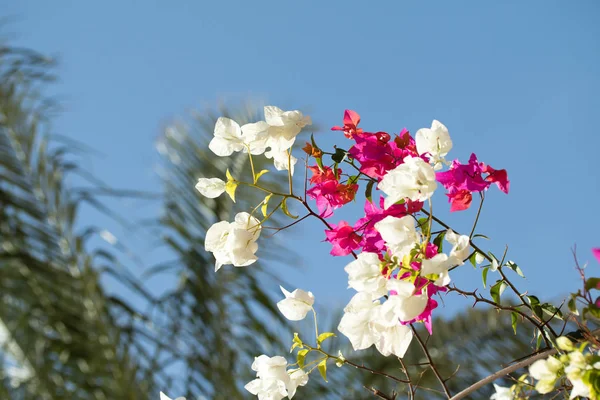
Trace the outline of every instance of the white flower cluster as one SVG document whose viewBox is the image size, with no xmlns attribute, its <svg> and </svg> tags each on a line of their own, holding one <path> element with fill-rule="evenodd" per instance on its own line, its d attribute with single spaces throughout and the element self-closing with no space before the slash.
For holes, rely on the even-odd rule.
<svg viewBox="0 0 600 400">
<path fill-rule="evenodd" d="M 308 381 L 308 375 L 301 369 L 294 369 L 286 370 L 287 362 L 285 358 L 280 356 L 270 357 L 263 355 L 256 357 L 251 369 L 257 372 L 257 378 L 246 385 L 245 389 L 251 393 L 258 396 L 258 400 L 280 400 L 286 397 L 292 399 L 296 393 L 297 387 L 306 385 Z"/>
<path fill-rule="evenodd" d="M 529 376 L 537 381 L 534 388 L 540 394 L 547 394 L 554 391 L 556 383 L 562 378 L 566 377 L 570 383 L 571 388 L 569 399 L 584 398 L 597 399 L 600 395 L 600 357 L 596 354 L 597 350 L 584 354 L 586 343 L 581 344 L 577 347 L 565 336 L 556 338 L 557 347 L 564 353 L 538 360 L 529 366 Z M 511 400 L 522 397 L 517 395 L 519 383 L 509 388 L 494 385 L 496 391 L 489 400 Z M 520 381 L 528 376 L 524 375 Z M 533 386 L 528 383 L 527 388 Z"/>
<path fill-rule="evenodd" d="M 293 175 L 293 167 L 298 160 L 291 155 L 290 149 L 302 128 L 311 124 L 311 118 L 303 115 L 300 111 L 284 111 L 274 106 L 264 106 L 265 121 L 241 125 L 231 119 L 223 117 L 218 118 L 215 126 L 214 137 L 209 144 L 209 149 L 218 156 L 224 157 L 240 151 L 246 152 L 252 155 L 263 155 L 274 160 L 274 165 L 277 170 L 289 170 Z M 231 223 L 224 221 L 219 222 L 210 227 L 206 234 L 205 247 L 206 251 L 212 252 L 216 259 L 215 271 L 223 265 L 230 264 L 239 267 L 250 265 L 256 261 L 257 241 L 260 234 L 260 224 L 258 220 L 246 213 L 239 213 L 235 218 L 235 222 Z M 227 191 L 233 199 L 237 182 L 227 173 L 228 182 L 216 177 L 210 178 L 199 178 L 195 187 L 204 197 L 215 198 Z"/>
<path fill-rule="evenodd" d="M 415 285 L 407 280 L 402 280 L 392 277 L 388 278 L 382 274 L 382 262 L 376 253 L 363 252 L 345 267 L 349 281 L 349 286 L 358 292 L 345 308 L 338 330 L 348 337 L 355 350 L 365 349 L 374 344 L 379 352 L 386 357 L 392 354 L 403 357 L 413 337 L 412 330 L 400 322 L 409 322 L 423 313 L 428 305 L 428 295 L 423 291 L 418 295 Z M 381 235 L 391 255 L 400 261 L 421 243 L 415 227 L 414 217 L 410 216 L 399 218 L 389 216 L 375 224 L 375 228 Z M 444 286 L 451 282 L 447 270 L 454 266 L 463 264 L 469 253 L 469 236 L 460 236 L 448 229 L 445 237 L 453 246 L 449 256 L 441 253 L 429 260 L 422 260 L 421 275 L 436 275 L 435 285 Z M 389 296 L 382 304 L 381 299 L 385 295 Z"/>
<path fill-rule="evenodd" d="M 221 268 L 222 265 L 228 264 L 232 264 L 237 267 L 247 266 L 255 262 L 257 258 L 255 254 L 258 248 L 256 241 L 259 238 L 261 230 L 260 223 L 256 218 L 245 212 L 236 214 L 234 222 L 221 221 L 211 226 L 206 233 L 205 244 L 205 250 L 214 254 L 216 260 L 215 271 Z"/>
<path fill-rule="evenodd" d="M 229 156 L 235 152 L 243 151 L 255 155 L 265 154 L 266 158 L 273 158 L 276 169 L 280 170 L 289 169 L 288 158 L 288 151 L 294 143 L 297 136 L 304 127 L 312 124 L 311 117 L 303 115 L 299 110 L 284 111 L 274 106 L 266 106 L 264 109 L 265 121 L 246 124 L 240 127 L 238 123 L 228 118 L 220 117 L 215 125 L 214 137 L 209 144 L 209 149 L 219 156 Z M 291 166 L 296 163 L 297 159 L 291 156 Z"/>
</svg>

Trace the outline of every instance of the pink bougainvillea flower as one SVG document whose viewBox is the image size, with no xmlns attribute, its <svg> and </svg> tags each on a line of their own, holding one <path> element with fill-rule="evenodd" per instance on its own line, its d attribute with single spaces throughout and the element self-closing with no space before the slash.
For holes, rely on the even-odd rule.
<svg viewBox="0 0 600 400">
<path fill-rule="evenodd" d="M 358 249 L 362 240 L 361 236 L 356 233 L 353 227 L 349 225 L 346 221 L 341 221 L 337 226 L 332 224 L 332 230 L 325 230 L 326 238 L 333 246 L 330 254 L 334 256 L 344 256 L 349 254 L 354 250 Z"/>
<path fill-rule="evenodd" d="M 362 240 L 363 251 L 378 253 L 385 248 L 385 242 L 382 238 L 379 232 L 375 229 L 374 225 L 388 216 L 399 218 L 419 211 L 423 206 L 423 202 L 415 202 L 409 201 L 402 204 L 395 204 L 387 209 L 384 209 L 384 198 L 380 197 L 379 205 L 366 199 L 364 209 L 365 216 L 357 221 L 354 226 L 355 231 L 362 233 Z"/>
<path fill-rule="evenodd" d="M 496 183 L 499 189 L 508 195 L 510 183 L 507 176 L 507 172 L 505 169 L 497 170 L 493 169 L 490 165 L 484 165 L 483 172 L 490 174 L 484 179 L 488 182 L 492 183 Z"/>
<path fill-rule="evenodd" d="M 345 110 L 344 117 L 344 127 L 335 126 L 330 129 L 333 131 L 343 131 L 345 136 L 351 139 L 358 135 L 363 134 L 363 129 L 357 127 L 360 122 L 360 115 L 354 111 L 350 110 Z"/>
<path fill-rule="evenodd" d="M 321 217 L 327 218 L 333 215 L 333 210 L 342 206 L 353 200 L 359 187 L 357 184 L 342 184 L 338 181 L 330 168 L 325 167 L 321 171 L 317 166 L 309 167 L 313 171 L 313 176 L 310 181 L 316 185 L 307 191 L 307 195 L 316 200 L 318 210 Z"/>
<path fill-rule="evenodd" d="M 395 157 L 393 148 L 390 144 L 390 135 L 384 132 L 379 132 L 375 133 L 365 133 L 355 137 L 356 144 L 349 149 L 349 155 L 361 164 L 360 171 L 369 177 L 380 179 L 390 170 L 394 168 L 401 161 Z"/>
<path fill-rule="evenodd" d="M 506 170 L 497 170 L 483 163 L 479 163 L 475 154 L 471 154 L 468 164 L 461 164 L 458 160 L 454 160 L 448 171 L 436 173 L 436 178 L 448 191 L 447 195 L 451 204 L 451 211 L 461 211 L 469 208 L 472 200 L 472 192 L 481 192 L 487 190 L 492 183 L 496 183 L 501 191 L 508 194 L 510 181 L 508 179 Z M 485 173 L 489 175 L 484 179 L 482 175 Z"/>
<path fill-rule="evenodd" d="M 592 250 L 592 251 L 595 257 L 598 261 L 600 264 L 600 248 L 595 248 L 593 249 Z"/>
<path fill-rule="evenodd" d="M 324 166 L 322 170 L 317 166 L 309 166 L 309 168 L 314 175 L 310 178 L 310 184 L 320 184 L 326 181 L 336 180 L 335 174 L 331 168 Z M 341 173 L 341 169 L 338 169 L 338 174 Z"/>
<path fill-rule="evenodd" d="M 415 157 L 419 157 L 416 147 L 416 143 L 414 139 L 410 134 L 408 130 L 404 128 L 396 137 L 391 144 L 393 151 L 394 156 L 399 160 L 404 160 L 407 156 Z M 425 161 L 429 162 L 429 158 L 425 155 L 421 156 Z"/>
<path fill-rule="evenodd" d="M 451 204 L 450 212 L 459 211 L 467 210 L 470 206 L 472 201 L 472 195 L 470 191 L 466 189 L 462 189 L 458 190 L 453 188 L 452 187 L 447 195 Z"/>
</svg>

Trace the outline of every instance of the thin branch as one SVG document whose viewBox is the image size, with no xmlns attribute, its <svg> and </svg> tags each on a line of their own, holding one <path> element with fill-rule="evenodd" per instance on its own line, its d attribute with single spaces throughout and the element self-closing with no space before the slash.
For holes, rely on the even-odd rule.
<svg viewBox="0 0 600 400">
<path fill-rule="evenodd" d="M 414 335 L 419 343 L 425 355 L 429 362 L 429 365 L 431 369 L 440 383 L 444 391 L 444 392 L 448 399 L 452 397 L 444 379 L 442 378 L 433 361 L 425 344 L 418 334 L 416 330 L 412 324 L 410 325 Z"/>
</svg>

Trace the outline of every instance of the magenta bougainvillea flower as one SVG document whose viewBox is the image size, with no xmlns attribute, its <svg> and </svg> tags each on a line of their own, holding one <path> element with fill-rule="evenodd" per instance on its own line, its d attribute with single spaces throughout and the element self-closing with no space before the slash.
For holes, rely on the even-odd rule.
<svg viewBox="0 0 600 400">
<path fill-rule="evenodd" d="M 332 230 L 325 230 L 326 238 L 332 245 L 331 255 L 336 256 L 344 256 L 359 248 L 362 240 L 361 236 L 356 233 L 353 227 L 349 225 L 346 221 L 340 221 L 340 223 L 336 225 L 332 224 Z"/>
<path fill-rule="evenodd" d="M 344 117 L 344 127 L 335 126 L 330 129 L 333 131 L 343 131 L 345 136 L 351 139 L 356 135 L 363 133 L 363 129 L 357 127 L 360 122 L 360 115 L 354 111 L 350 110 L 345 110 Z"/>
<path fill-rule="evenodd" d="M 500 190 L 507 194 L 509 190 L 509 183 L 506 170 L 496 170 L 488 165 L 478 162 L 477 157 L 473 152 L 470 157 L 468 164 L 461 164 L 458 160 L 454 160 L 449 170 L 444 172 L 436 172 L 436 178 L 448 191 L 447 195 L 451 204 L 451 211 L 461 211 L 469 208 L 472 203 L 472 192 L 481 192 L 487 190 L 492 183 L 496 183 Z M 483 174 L 486 173 L 488 174 L 484 179 Z"/>
</svg>

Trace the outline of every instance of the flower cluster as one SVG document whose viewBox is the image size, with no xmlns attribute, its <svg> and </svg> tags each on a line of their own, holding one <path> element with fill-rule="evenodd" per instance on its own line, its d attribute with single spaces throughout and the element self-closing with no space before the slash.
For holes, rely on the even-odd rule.
<svg viewBox="0 0 600 400">
<path fill-rule="evenodd" d="M 218 156 L 225 157 L 241 151 L 249 156 L 252 178 L 246 182 L 226 171 L 226 180 L 216 177 L 201 177 L 195 187 L 205 197 L 215 198 L 226 192 L 234 202 L 236 188 L 243 184 L 267 194 L 252 212 L 238 212 L 233 222 L 221 221 L 211 226 L 206 233 L 205 249 L 215 255 L 217 271 L 222 265 L 247 266 L 257 261 L 258 240 L 265 221 L 279 208 L 288 217 L 297 218 L 288 211 L 288 200 L 297 201 L 308 210 L 307 216 L 315 216 L 325 224 L 325 238 L 332 245 L 331 254 L 335 256 L 352 255 L 355 259 L 345 267 L 349 287 L 357 291 L 345 308 L 338 330 L 348 338 L 355 350 L 365 349 L 374 345 L 381 354 L 403 357 L 415 334 L 412 324 L 421 323 L 432 333 L 432 312 L 439 306 L 433 295 L 448 290 L 450 271 L 472 256 L 478 260 L 483 256 L 473 248 L 470 236 L 458 234 L 444 225 L 444 229 L 433 233 L 432 197 L 439 183 L 447 189 L 452 211 L 464 210 L 470 205 L 473 192 L 484 192 L 493 182 L 507 194 L 509 185 L 506 170 L 496 170 L 472 157 L 468 164 L 446 161 L 452 142 L 447 127 L 435 119 L 429 128 L 419 129 L 414 137 L 405 129 L 394 135 L 381 131 L 369 132 L 360 127 L 360 115 L 352 110 L 345 110 L 343 126 L 333 126 L 332 131 L 341 131 L 352 143 L 348 150 L 336 147 L 334 153 L 320 149 L 313 137 L 303 150 L 316 164 L 306 166 L 312 173 L 303 196 L 293 194 L 292 175 L 296 159 L 292 154 L 292 147 L 300 130 L 312 122 L 299 111 L 284 111 L 272 105 L 264 108 L 265 120 L 241 125 L 228 118 L 218 118 L 209 148 Z M 292 350 L 297 349 L 297 368 L 290 370 L 284 357 L 256 357 L 252 367 L 258 378 L 246 385 L 246 389 L 261 399 L 293 398 L 298 386 L 306 384 L 309 372 L 317 368 L 325 380 L 326 362 L 332 359 L 340 366 L 346 362 L 344 356 L 332 356 L 321 349 L 321 342 L 335 335 L 331 332 L 318 334 L 315 312 L 316 346 L 307 345 L 295 334 Z M 313 308 L 314 298 L 312 293 L 297 289 L 291 292 L 281 288 L 285 298 L 276 304 L 287 320 L 303 320 Z M 289 193 L 271 190 L 258 181 L 268 170 L 254 171 L 253 157 L 262 155 L 273 160 L 275 169 L 288 171 Z M 336 223 L 327 222 L 338 209 L 357 199 L 361 183 L 365 184 L 364 213 L 353 223 L 341 220 Z M 308 354 L 319 355 L 311 370 L 303 370 Z M 317 211 L 312 210 L 306 198 L 314 199 Z M 443 252 L 444 240 L 451 245 L 449 251 Z M 264 218 L 259 220 L 255 215 L 260 210 Z M 380 192 L 374 201 L 373 191 Z M 448 171 L 439 171 L 449 165 Z"/>
<path fill-rule="evenodd" d="M 285 370 L 288 365 L 286 359 L 280 356 L 270 357 L 264 355 L 255 358 L 251 368 L 257 373 L 257 378 L 249 383 L 244 387 L 252 394 L 257 395 L 259 400 L 280 400 L 286 397 L 290 399 L 294 397 L 298 386 L 303 386 L 307 384 L 308 380 L 308 376 L 301 368 Z"/>
<path fill-rule="evenodd" d="M 567 378 L 572 386 L 570 394 L 570 400 L 578 396 L 585 397 L 596 400 L 600 397 L 600 355 L 598 355 L 598 349 L 588 348 L 588 344 L 585 342 L 576 347 L 571 340 L 566 337 L 559 337 L 557 340 L 557 347 L 565 353 L 558 356 L 554 356 L 534 362 L 529 368 L 529 373 L 531 377 L 538 381 L 535 386 L 536 391 L 541 394 L 549 393 L 553 391 L 556 383 L 563 377 Z M 586 348 L 592 351 L 586 352 Z"/>
</svg>

